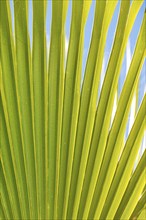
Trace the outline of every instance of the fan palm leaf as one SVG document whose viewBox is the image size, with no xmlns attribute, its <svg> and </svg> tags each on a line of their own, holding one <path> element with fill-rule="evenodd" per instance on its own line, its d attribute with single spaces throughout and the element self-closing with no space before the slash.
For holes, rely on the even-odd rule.
<svg viewBox="0 0 146 220">
<path fill-rule="evenodd" d="M 141 104 L 134 109 L 134 121 L 127 137 L 125 135 L 134 96 L 138 104 L 139 88 L 139 79 L 145 62 L 146 52 L 146 14 L 143 12 L 143 18 L 133 54 L 122 89 L 119 95 L 118 88 L 126 47 L 136 19 L 139 12 L 144 3 L 143 0 L 133 0 L 132 2 L 123 0 L 105 1 L 96 0 L 91 40 L 85 70 L 82 74 L 82 65 L 84 46 L 85 29 L 92 2 L 91 0 L 72 0 L 72 10 L 68 54 L 65 62 L 65 28 L 69 1 L 52 0 L 52 15 L 50 41 L 50 47 L 48 52 L 47 43 L 46 22 L 48 1 L 32 0 L 33 19 L 32 28 L 32 44 L 30 40 L 29 19 L 29 1 L 13 0 L 14 10 L 14 31 L 12 21 L 12 11 L 8 0 L 2 0 L 0 4 L 0 95 L 0 142 L 1 146 L 0 151 L 1 160 L 0 171 L 0 188 L 1 192 L 0 219 L 96 219 L 143 219 L 146 211 L 145 199 L 146 195 L 145 179 L 146 165 L 146 150 L 140 151 L 145 130 L 146 95 L 144 95 Z M 102 70 L 107 37 L 114 13 L 118 5 L 121 5 L 111 52 L 102 86 L 101 87 Z M 116 109 L 113 108 L 116 101 Z"/>
</svg>

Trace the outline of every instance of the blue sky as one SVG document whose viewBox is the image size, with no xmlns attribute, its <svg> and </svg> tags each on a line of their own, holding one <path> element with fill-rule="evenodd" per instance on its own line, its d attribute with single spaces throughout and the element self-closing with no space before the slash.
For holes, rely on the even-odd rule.
<svg viewBox="0 0 146 220">
<path fill-rule="evenodd" d="M 136 43 L 137 38 L 142 21 L 142 20 L 146 6 L 146 0 L 145 0 L 139 12 L 129 38 L 124 58 L 119 80 L 118 95 L 119 95 L 123 86 L 126 75 L 134 50 Z M 117 24 L 120 8 L 120 0 L 116 8 L 109 28 L 107 38 L 104 54 L 104 59 L 102 71 L 102 76 L 104 76 L 108 62 L 113 42 Z M 91 6 L 85 28 L 84 49 L 83 57 L 83 61 L 82 74 L 84 74 L 85 66 L 90 44 L 91 35 L 92 31 L 94 17 L 95 5 L 95 0 L 93 0 Z M 142 69 L 140 78 L 139 83 L 139 95 L 138 106 L 139 106 L 142 100 L 146 87 L 146 59 Z M 50 0 L 48 1 L 47 10 L 46 30 L 47 36 L 47 40 L 49 44 L 50 39 L 51 19 L 52 12 L 51 7 L 51 2 Z M 67 14 L 66 25 L 66 42 L 69 42 L 70 27 L 71 17 L 72 4 L 70 0 Z M 32 10 L 32 0 L 30 0 L 29 3 L 29 27 L 30 39 L 32 45 L 32 15 L 33 17 Z M 14 17 L 13 2 L 14 1 L 10 0 L 10 4 L 12 16 L 13 29 L 14 27 Z M 127 127 L 127 133 L 128 131 L 128 125 Z"/>
<path fill-rule="evenodd" d="M 105 50 L 104 56 L 103 73 L 104 74 L 106 69 L 112 46 L 116 28 L 120 7 L 120 0 L 115 10 L 108 32 Z M 95 0 L 93 0 L 91 6 L 85 28 L 84 50 L 83 57 L 83 63 L 82 72 L 84 73 L 86 62 L 87 57 L 89 48 L 92 30 L 93 24 L 94 15 L 95 7 Z M 134 51 L 135 45 L 139 31 L 141 25 L 144 12 L 146 5 L 146 0 L 145 1 L 140 10 L 137 17 L 133 28 L 129 38 L 129 42 L 127 46 L 128 51 L 130 47 L 130 50 L 131 58 Z M 51 2 L 50 0 L 48 1 L 47 10 L 46 30 L 47 36 L 47 41 L 51 40 L 50 39 L 51 19 L 52 12 L 51 9 Z M 127 67 L 127 62 L 126 51 L 125 54 L 122 67 L 121 72 L 119 83 L 119 94 L 121 90 L 125 79 Z M 140 79 L 140 87 L 139 91 L 140 95 L 139 104 L 140 104 L 142 97 L 144 93 L 145 81 L 146 61 L 143 67 Z M 71 16 L 72 4 L 70 0 L 67 14 L 66 25 L 66 40 L 68 43 L 69 39 L 70 28 Z M 32 0 L 30 0 L 29 3 L 29 27 L 30 39 L 32 43 L 32 18 L 33 14 L 32 13 Z M 10 4 L 11 8 L 13 25 L 14 27 L 14 19 L 13 2 L 14 1 L 10 0 Z"/>
</svg>

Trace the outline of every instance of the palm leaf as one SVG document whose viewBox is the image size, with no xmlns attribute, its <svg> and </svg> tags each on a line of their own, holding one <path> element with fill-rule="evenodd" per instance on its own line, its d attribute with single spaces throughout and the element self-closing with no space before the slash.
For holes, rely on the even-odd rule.
<svg viewBox="0 0 146 220">
<path fill-rule="evenodd" d="M 146 16 L 143 11 L 143 19 L 135 46 L 134 51 L 121 93 L 118 93 L 118 85 L 127 44 L 138 14 L 144 4 L 143 0 L 111 1 L 107 0 L 103 1 L 95 0 L 95 11 L 90 46 L 84 74 L 82 74 L 82 65 L 84 46 L 85 29 L 92 3 L 92 0 L 72 0 L 72 9 L 69 44 L 67 60 L 65 64 L 65 30 L 69 1 L 52 0 L 52 14 L 49 53 L 47 49 L 47 34 L 46 30 L 47 18 L 47 1 L 41 0 L 32 1 L 32 44 L 30 40 L 29 23 L 29 1 L 13 0 L 14 10 L 14 31 L 12 21 L 12 9 L 8 0 L 2 0 L 0 4 L 1 13 L 0 26 L 0 120 L 1 124 L 0 137 L 1 142 L 0 154 L 1 158 L 0 171 L 0 187 L 1 191 L 0 214 L 0 219 L 139 219 L 143 219 L 145 215 L 145 194 L 146 150 L 140 156 L 145 129 L 145 112 L 146 98 L 144 94 L 140 107 L 138 103 L 139 97 L 139 79 L 145 62 L 146 52 L 146 41 L 145 37 L 146 25 Z M 120 9 L 114 40 L 103 83 L 101 88 L 102 68 L 107 39 L 108 31 L 118 5 Z M 129 116 L 134 97 L 136 97 L 136 103 L 134 112 L 135 116 L 132 128 Z M 128 123 L 130 123 L 128 137 L 124 138 Z M 116 101 L 116 112 L 113 106 Z"/>
</svg>

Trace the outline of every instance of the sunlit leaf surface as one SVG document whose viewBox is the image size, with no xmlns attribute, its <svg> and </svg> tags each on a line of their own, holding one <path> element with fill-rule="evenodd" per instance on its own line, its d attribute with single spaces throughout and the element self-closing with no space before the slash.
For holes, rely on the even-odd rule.
<svg viewBox="0 0 146 220">
<path fill-rule="evenodd" d="M 37 220 L 93 219 L 97 220 L 128 219 L 144 220 L 146 216 L 146 154 L 145 131 L 146 101 L 144 78 L 146 51 L 146 15 L 144 11 L 144 0 L 95 0 L 51 0 L 34 0 L 30 1 L 24 0 L 0 0 L 0 156 L 1 160 L 0 167 L 0 193 L 1 197 L 0 210 L 0 219 L 17 220 Z M 140 22 L 137 36 L 134 28 L 138 18 Z M 110 47 L 110 53 L 106 54 L 107 47 Z M 89 44 L 87 49 L 87 39 Z"/>
</svg>

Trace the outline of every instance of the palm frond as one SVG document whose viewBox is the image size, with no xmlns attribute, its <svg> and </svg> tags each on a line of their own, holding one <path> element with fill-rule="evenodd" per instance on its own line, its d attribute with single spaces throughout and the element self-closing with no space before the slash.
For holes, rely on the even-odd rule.
<svg viewBox="0 0 146 220">
<path fill-rule="evenodd" d="M 102 1 L 96 0 L 92 33 L 89 51 L 84 73 L 82 73 L 82 64 L 84 48 L 85 29 L 93 0 L 72 0 L 72 8 L 69 43 L 66 63 L 65 54 L 66 22 L 68 9 L 70 2 L 66 0 L 52 0 L 52 14 L 50 40 L 50 49 L 47 51 L 47 34 L 46 30 L 47 6 L 48 0 L 32 0 L 32 44 L 30 40 L 29 23 L 29 2 L 25 0 L 13 0 L 14 10 L 14 31 L 12 21 L 12 9 L 8 0 L 2 0 L 0 4 L 1 17 L 0 22 L 0 133 L 0 155 L 1 159 L 0 168 L 0 190 L 1 195 L 0 214 L 0 219 L 57 219 L 139 219 L 143 219 L 146 211 L 145 196 L 146 149 L 139 155 L 145 130 L 146 95 L 143 96 L 140 108 L 138 104 L 139 98 L 139 79 L 146 59 L 146 15 L 143 11 L 142 22 L 135 45 L 134 53 L 127 69 L 126 77 L 120 95 L 118 91 L 118 85 L 126 49 L 137 17 L 144 4 L 144 0 L 126 0 Z M 104 78 L 102 70 L 108 32 L 118 5 L 120 9 L 112 48 Z M 129 117 L 135 98 L 134 112 L 130 121 Z"/>
</svg>

